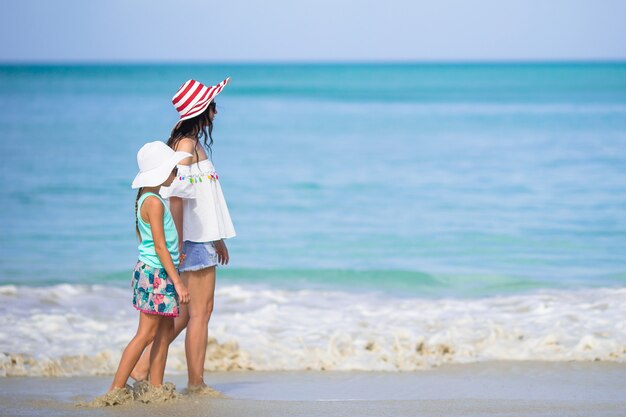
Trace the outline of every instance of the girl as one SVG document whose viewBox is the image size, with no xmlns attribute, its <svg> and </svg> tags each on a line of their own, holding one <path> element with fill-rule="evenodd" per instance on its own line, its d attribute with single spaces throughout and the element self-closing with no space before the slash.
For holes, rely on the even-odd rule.
<svg viewBox="0 0 626 417">
<path fill-rule="evenodd" d="M 132 182 L 132 188 L 139 188 L 135 205 L 137 235 L 140 239 L 138 261 L 135 267 L 132 282 L 134 291 L 133 306 L 140 311 L 137 333 L 124 350 L 114 379 L 109 389 L 109 394 L 115 393 L 119 389 L 126 389 L 126 383 L 129 376 L 144 350 L 149 344 L 153 343 L 149 359 L 151 370 L 149 383 L 155 387 L 161 387 L 163 378 L 169 344 L 173 338 L 174 326 L 174 318 L 179 316 L 179 302 L 184 305 L 189 302 L 189 294 L 176 269 L 179 263 L 179 250 L 178 235 L 170 212 L 158 193 L 161 186 L 169 186 L 175 178 L 177 163 L 192 155 L 185 152 L 176 152 L 163 143 L 158 141 L 145 144 L 138 153 L 137 158 L 140 171 Z"/>
<path fill-rule="evenodd" d="M 217 111 L 214 99 L 229 82 L 228 78 L 217 85 L 208 87 L 194 80 L 189 80 L 181 86 L 172 101 L 181 118 L 172 131 L 167 144 L 174 150 L 187 152 L 194 155 L 181 161 L 178 167 L 178 175 L 170 187 L 164 187 L 161 191 L 163 196 L 168 198 L 181 245 L 181 252 L 186 256 L 180 267 L 182 278 L 192 295 L 188 308 L 181 308 L 181 316 L 175 320 L 174 338 L 186 327 L 185 347 L 188 370 L 188 390 L 212 391 L 205 385 L 203 377 L 208 333 L 208 325 L 213 309 L 215 285 L 215 268 L 218 263 L 225 265 L 229 262 L 228 248 L 222 239 L 234 237 L 235 232 L 215 169 L 205 150 L 211 151 L 213 122 Z M 155 370 L 148 360 L 148 349 L 133 372 L 133 377 L 138 380 L 144 379 Z"/>
</svg>

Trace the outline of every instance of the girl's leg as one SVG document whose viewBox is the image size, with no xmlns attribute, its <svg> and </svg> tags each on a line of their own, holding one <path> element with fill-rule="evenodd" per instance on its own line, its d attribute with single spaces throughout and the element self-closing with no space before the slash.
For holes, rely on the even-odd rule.
<svg viewBox="0 0 626 417">
<path fill-rule="evenodd" d="M 130 376 L 137 381 L 146 380 L 150 372 L 150 361 L 152 346 L 154 345 L 150 344 L 145 350 Z M 180 315 L 174 319 L 174 331 L 171 340 L 167 343 L 170 343 L 186 328 L 189 318 L 187 305 L 180 304 L 179 309 Z M 184 274 L 181 278 L 186 286 L 187 284 Z"/>
<path fill-rule="evenodd" d="M 163 317 L 159 325 L 159 327 L 153 343 L 150 355 L 150 384 L 154 386 L 161 386 L 163 383 L 164 371 L 166 363 L 169 344 L 174 338 L 174 318 Z"/>
<path fill-rule="evenodd" d="M 139 359 L 146 346 L 152 342 L 157 332 L 162 316 L 147 314 L 142 312 L 140 315 L 138 328 L 136 334 L 126 347 L 123 353 L 116 373 L 112 384 L 108 391 L 118 388 L 124 388 L 128 378 L 133 368 Z"/>
<path fill-rule="evenodd" d="M 205 385 L 203 378 L 208 334 L 208 325 L 213 309 L 215 285 L 215 266 L 203 269 L 202 270 L 184 273 L 188 276 L 187 287 L 192 296 L 188 305 L 189 317 L 185 341 L 185 347 L 188 370 L 188 385 L 191 387 Z"/>
</svg>

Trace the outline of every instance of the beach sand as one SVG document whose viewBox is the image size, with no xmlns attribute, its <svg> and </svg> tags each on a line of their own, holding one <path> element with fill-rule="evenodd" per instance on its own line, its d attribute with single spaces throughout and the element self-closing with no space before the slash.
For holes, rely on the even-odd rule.
<svg viewBox="0 0 626 417">
<path fill-rule="evenodd" d="M 80 401 L 88 401 L 105 391 L 111 380 L 111 376 L 52 378 L 18 377 L 0 378 L 0 416 L 114 416 L 153 417 L 177 415 L 198 416 L 455 416 L 626 416 L 626 364 L 601 362 L 486 362 L 465 365 L 447 365 L 425 371 L 407 372 L 232 372 L 207 373 L 207 383 L 229 396 L 225 399 L 184 396 L 176 402 L 161 404 L 134 404 L 104 408 L 85 408 L 74 405 Z M 176 384 L 180 392 L 186 387 L 184 374 L 165 377 Z"/>
</svg>

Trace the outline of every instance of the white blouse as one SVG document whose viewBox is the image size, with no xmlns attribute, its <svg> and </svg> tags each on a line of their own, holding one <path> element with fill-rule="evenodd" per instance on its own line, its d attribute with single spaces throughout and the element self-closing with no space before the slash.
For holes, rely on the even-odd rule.
<svg viewBox="0 0 626 417">
<path fill-rule="evenodd" d="M 161 187 L 160 193 L 163 198 L 168 198 L 172 196 L 182 198 L 183 204 L 183 239 L 194 242 L 205 242 L 234 237 L 236 234 L 231 219 L 214 166 L 210 160 L 206 159 L 189 165 L 178 165 L 178 175 L 169 187 Z"/>
</svg>

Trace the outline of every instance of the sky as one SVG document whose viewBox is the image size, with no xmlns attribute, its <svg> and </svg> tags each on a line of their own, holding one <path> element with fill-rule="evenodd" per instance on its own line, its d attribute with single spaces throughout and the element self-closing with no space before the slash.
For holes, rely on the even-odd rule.
<svg viewBox="0 0 626 417">
<path fill-rule="evenodd" d="M 517 61 L 550 60 L 626 60 L 626 1 L 622 0 L 327 0 L 225 0 L 221 1 L 175 0 L 0 0 L 0 62 L 275 62 L 360 61 L 372 62 L 395 61 Z"/>
</svg>

